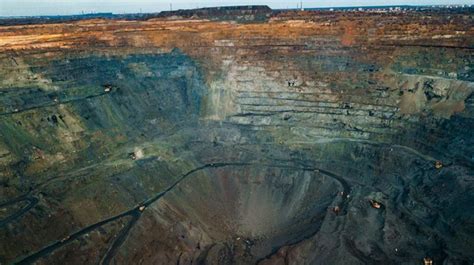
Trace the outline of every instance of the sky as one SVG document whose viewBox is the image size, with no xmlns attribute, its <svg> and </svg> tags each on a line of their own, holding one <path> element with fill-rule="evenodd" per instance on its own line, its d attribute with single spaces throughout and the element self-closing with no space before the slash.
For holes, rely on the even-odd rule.
<svg viewBox="0 0 474 265">
<path fill-rule="evenodd" d="M 273 8 L 295 8 L 300 1 L 298 0 L 256 0 L 250 1 L 240 0 L 167 0 L 73 0 L 0 0 L 0 16 L 27 16 L 50 15 L 66 15 L 96 12 L 131 13 L 137 13 L 141 12 L 146 13 L 166 10 L 170 10 L 170 3 L 173 10 L 201 7 L 233 5 L 267 5 Z M 451 4 L 472 4 L 472 0 L 321 0 L 315 1 L 307 0 L 303 2 L 303 7 L 326 7 L 349 6 L 384 5 L 428 5 Z"/>
</svg>

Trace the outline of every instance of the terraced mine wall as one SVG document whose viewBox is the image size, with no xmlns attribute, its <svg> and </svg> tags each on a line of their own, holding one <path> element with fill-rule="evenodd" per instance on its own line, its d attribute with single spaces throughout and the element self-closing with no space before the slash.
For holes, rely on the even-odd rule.
<svg viewBox="0 0 474 265">
<path fill-rule="evenodd" d="M 426 256 L 438 264 L 471 264 L 474 258 L 473 219 L 474 108 L 473 21 L 472 13 L 408 12 L 404 13 L 330 12 L 279 12 L 264 22 L 242 24 L 229 21 L 155 19 L 143 21 L 92 20 L 55 24 L 0 26 L 0 263 L 5 264 L 404 264 L 420 264 Z M 381 203 L 378 209 L 371 207 L 370 200 Z"/>
</svg>

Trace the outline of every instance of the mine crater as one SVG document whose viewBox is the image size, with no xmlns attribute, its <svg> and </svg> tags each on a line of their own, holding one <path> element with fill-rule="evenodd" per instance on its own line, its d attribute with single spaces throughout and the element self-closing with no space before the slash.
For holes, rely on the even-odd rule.
<svg viewBox="0 0 474 265">
<path fill-rule="evenodd" d="M 472 8 L 395 10 L 338 10 L 274 11 L 262 6 L 175 12 L 161 16 L 106 15 L 60 18 L 47 21 L 43 18 L 0 21 L 0 264 L 405 264 L 418 264 L 430 260 L 437 264 L 469 264 L 474 261 L 473 222 L 474 116 L 472 50 Z"/>
</svg>

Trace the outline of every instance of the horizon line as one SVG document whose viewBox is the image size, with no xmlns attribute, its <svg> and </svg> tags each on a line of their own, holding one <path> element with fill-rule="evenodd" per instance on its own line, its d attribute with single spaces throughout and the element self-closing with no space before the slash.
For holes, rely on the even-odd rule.
<svg viewBox="0 0 474 265">
<path fill-rule="evenodd" d="M 181 9 L 169 10 L 163 10 L 155 12 L 124 12 L 122 13 L 110 11 L 94 12 L 89 12 L 65 14 L 36 15 L 0 15 L 0 18 L 30 18 L 53 17 L 83 16 L 92 15 L 121 15 L 144 14 L 142 15 L 151 14 L 158 14 L 162 12 L 178 11 L 183 10 L 196 10 L 208 8 L 231 7 L 259 6 L 263 7 L 267 7 L 273 10 L 301 10 L 300 8 L 272 8 L 267 5 L 221 5 L 219 6 L 208 6 L 196 8 Z M 446 7 L 450 6 L 461 7 L 473 7 L 474 4 L 468 5 L 470 4 L 421 4 L 417 5 L 409 4 L 402 4 L 398 5 L 349 5 L 331 6 L 309 7 L 302 7 L 303 10 L 320 9 L 343 8 L 377 8 L 400 7 Z"/>
</svg>

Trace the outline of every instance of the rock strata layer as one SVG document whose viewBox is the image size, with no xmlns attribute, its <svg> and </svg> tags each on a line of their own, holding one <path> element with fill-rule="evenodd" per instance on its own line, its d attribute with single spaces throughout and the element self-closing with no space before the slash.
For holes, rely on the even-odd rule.
<svg viewBox="0 0 474 265">
<path fill-rule="evenodd" d="M 219 19 L 165 17 L 147 20 L 84 20 L 54 24 L 0 26 L 0 263 L 6 264 L 419 264 L 428 256 L 437 264 L 471 264 L 474 260 L 474 185 L 474 22 L 471 12 L 421 12 L 393 13 L 296 11 L 265 14 L 265 20 L 241 23 Z"/>
</svg>

